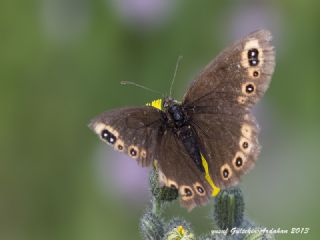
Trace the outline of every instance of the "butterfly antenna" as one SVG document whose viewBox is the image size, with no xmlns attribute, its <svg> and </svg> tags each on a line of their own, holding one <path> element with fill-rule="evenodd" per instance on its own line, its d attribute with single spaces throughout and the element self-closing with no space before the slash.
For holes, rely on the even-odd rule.
<svg viewBox="0 0 320 240">
<path fill-rule="evenodd" d="M 178 68 L 179 68 L 180 62 L 182 60 L 183 56 L 180 55 L 177 60 L 175 69 L 172 81 L 171 82 L 169 95 L 171 98 L 172 94 L 172 90 L 173 86 L 176 76 Z"/>
<path fill-rule="evenodd" d="M 150 91 L 154 93 L 160 94 L 161 96 L 161 93 L 152 89 L 136 83 L 135 82 L 127 81 L 121 81 L 120 84 L 123 85 L 131 85 L 144 89 L 148 91 Z"/>
</svg>

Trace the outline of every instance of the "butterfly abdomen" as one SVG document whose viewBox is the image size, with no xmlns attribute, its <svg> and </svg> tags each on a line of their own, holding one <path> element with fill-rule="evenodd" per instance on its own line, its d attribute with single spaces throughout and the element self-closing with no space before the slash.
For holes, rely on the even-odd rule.
<svg viewBox="0 0 320 240">
<path fill-rule="evenodd" d="M 194 132 L 190 125 L 185 125 L 177 131 L 177 135 L 178 137 L 182 142 L 185 148 L 185 149 L 194 162 L 198 169 L 202 172 L 204 172 L 204 169 L 202 164 L 200 148 L 198 143 Z"/>
</svg>

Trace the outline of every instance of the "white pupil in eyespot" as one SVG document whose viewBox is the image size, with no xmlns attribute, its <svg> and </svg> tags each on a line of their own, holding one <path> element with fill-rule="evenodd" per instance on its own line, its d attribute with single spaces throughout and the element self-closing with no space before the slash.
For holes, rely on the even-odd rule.
<svg viewBox="0 0 320 240">
<path fill-rule="evenodd" d="M 107 138 L 109 135 L 110 134 L 106 131 L 103 131 L 102 136 L 103 138 Z"/>
</svg>

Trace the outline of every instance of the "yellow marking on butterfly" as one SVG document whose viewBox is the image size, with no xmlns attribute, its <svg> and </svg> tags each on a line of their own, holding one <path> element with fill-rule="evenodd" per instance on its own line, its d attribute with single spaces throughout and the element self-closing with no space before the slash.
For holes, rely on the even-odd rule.
<svg viewBox="0 0 320 240">
<path fill-rule="evenodd" d="M 220 187 L 219 189 L 214 183 L 209 173 L 208 164 L 204 156 L 201 153 L 201 156 L 202 164 L 205 170 L 205 177 L 208 183 L 209 183 L 213 190 L 212 191 L 211 195 L 213 196 L 217 196 L 220 191 Z"/>
<path fill-rule="evenodd" d="M 147 103 L 146 106 L 151 106 L 160 110 L 162 110 L 162 99 L 158 99 L 151 102 L 152 103 Z"/>
</svg>

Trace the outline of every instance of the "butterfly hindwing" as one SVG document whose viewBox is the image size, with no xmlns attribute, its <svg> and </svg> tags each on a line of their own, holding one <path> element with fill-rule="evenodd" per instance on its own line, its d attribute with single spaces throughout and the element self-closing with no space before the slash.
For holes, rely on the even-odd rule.
<svg viewBox="0 0 320 240">
<path fill-rule="evenodd" d="M 160 184 L 178 189 L 180 197 L 180 204 L 184 207 L 190 210 L 196 206 L 201 205 L 205 205 L 209 200 L 212 190 L 211 186 L 206 181 L 203 175 L 199 174 L 199 169 L 197 169 L 191 157 L 190 157 L 180 139 L 177 138 L 171 130 L 167 130 L 163 135 L 159 149 L 160 154 L 157 160 L 157 165 L 159 173 L 159 180 Z"/>
<path fill-rule="evenodd" d="M 161 114 L 160 110 L 148 106 L 140 107 L 124 108 L 113 110 L 103 113 L 92 120 L 89 126 L 102 140 L 108 144 L 113 146 L 115 150 L 126 153 L 131 157 L 137 160 L 138 163 L 142 166 L 149 166 L 155 157 L 155 150 L 157 147 L 158 137 L 158 132 L 160 124 Z"/>
<path fill-rule="evenodd" d="M 197 123 L 197 125 L 193 125 L 198 136 L 202 151 L 208 162 L 210 174 L 217 186 L 221 188 L 237 184 L 239 181 L 241 176 L 253 167 L 260 151 L 260 146 L 257 138 L 259 131 L 259 129 L 254 119 L 250 114 L 244 115 L 240 118 L 235 118 L 209 114 L 200 114 L 195 116 L 193 121 Z"/>
</svg>

